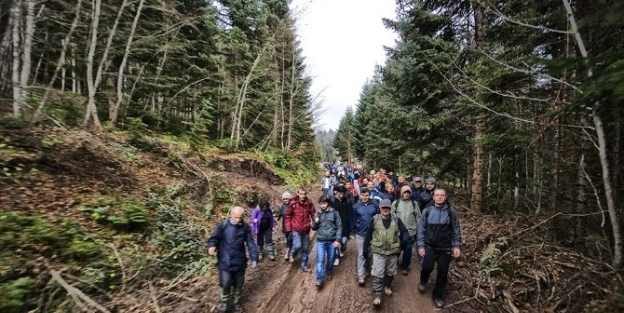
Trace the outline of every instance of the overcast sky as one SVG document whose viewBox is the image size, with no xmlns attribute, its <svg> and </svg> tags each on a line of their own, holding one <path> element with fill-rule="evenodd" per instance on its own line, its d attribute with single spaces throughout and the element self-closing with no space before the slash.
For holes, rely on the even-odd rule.
<svg viewBox="0 0 624 313">
<path fill-rule="evenodd" d="M 313 84 L 310 91 L 313 97 L 319 94 L 324 110 L 318 125 L 326 129 L 337 129 L 339 122 L 348 106 L 355 108 L 362 86 L 367 79 L 373 75 L 375 64 L 383 65 L 385 58 L 384 46 L 394 46 L 395 34 L 383 26 L 382 18 L 395 18 L 395 0 L 293 0 L 291 6 L 294 10 L 302 12 L 298 16 L 298 33 L 309 73 L 313 78 Z"/>
</svg>

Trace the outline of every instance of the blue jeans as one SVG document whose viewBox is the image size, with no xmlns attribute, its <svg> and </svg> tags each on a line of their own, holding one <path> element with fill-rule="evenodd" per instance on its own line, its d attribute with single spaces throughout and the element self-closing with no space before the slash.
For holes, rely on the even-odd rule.
<svg viewBox="0 0 624 313">
<path fill-rule="evenodd" d="M 331 275 L 333 271 L 333 267 L 334 255 L 336 250 L 333 246 L 333 241 L 316 241 L 316 281 L 324 281 L 324 274 Z"/>
<path fill-rule="evenodd" d="M 415 240 L 414 236 L 410 236 L 406 246 L 405 247 L 403 251 L 401 262 L 401 269 L 409 269 L 410 266 L 413 253 L 413 248 L 415 241 Z"/>
<path fill-rule="evenodd" d="M 346 252 L 346 246 L 348 239 L 348 237 L 341 237 L 341 247 L 339 248 L 335 248 L 335 252 L 334 253 L 335 259 L 340 259 L 340 251 L 344 252 L 345 250 Z"/>
<path fill-rule="evenodd" d="M 310 240 L 309 234 L 301 234 L 294 231 L 291 233 L 292 237 L 292 247 L 290 253 L 290 255 L 294 257 L 300 250 L 302 254 L 301 259 L 301 268 L 308 268 L 308 252 Z"/>
</svg>

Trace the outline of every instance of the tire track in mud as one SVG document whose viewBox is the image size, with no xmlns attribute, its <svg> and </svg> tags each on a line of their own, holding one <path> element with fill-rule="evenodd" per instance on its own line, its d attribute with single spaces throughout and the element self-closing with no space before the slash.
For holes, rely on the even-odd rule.
<svg viewBox="0 0 624 313">
<path fill-rule="evenodd" d="M 434 282 L 430 281 L 427 287 L 427 293 L 420 294 L 417 288 L 419 276 L 419 264 L 415 261 L 408 276 L 404 276 L 399 273 L 394 277 L 392 297 L 383 295 L 381 308 L 375 308 L 372 304 L 372 276 L 367 276 L 365 286 L 359 287 L 356 281 L 356 259 L 357 251 L 354 241 L 349 241 L 345 257 L 341 261 L 340 265 L 335 267 L 332 281 L 325 281 L 321 289 L 316 289 L 315 284 L 314 262 L 317 251 L 313 244 L 310 253 L 310 266 L 313 270 L 309 273 L 302 272 L 299 268 L 299 259 L 292 265 L 283 260 L 283 253 L 278 254 L 279 258 L 275 261 L 262 261 L 259 272 L 246 283 L 246 313 L 259 312 L 301 313 L 306 312 L 385 312 L 402 313 L 441 312 L 434 308 L 431 299 L 431 292 Z M 431 277 L 436 277 L 434 272 Z"/>
<path fill-rule="evenodd" d="M 408 313 L 445 312 L 434 308 L 431 298 L 431 290 L 434 284 L 435 270 L 431 275 L 426 294 L 420 294 L 417 289 L 420 273 L 420 266 L 415 255 L 412 264 L 412 269 L 407 277 L 398 272 L 392 285 L 393 295 L 388 297 L 383 294 L 381 307 L 375 308 L 372 304 L 372 276 L 366 277 L 366 284 L 361 288 L 356 282 L 356 263 L 357 251 L 354 240 L 349 240 L 345 256 L 339 265 L 334 267 L 333 280 L 325 281 L 321 289 L 317 289 L 315 285 L 315 265 L 316 261 L 315 232 L 310 232 L 309 265 L 311 272 L 307 273 L 300 270 L 300 256 L 295 258 L 295 263 L 291 264 L 284 260 L 284 237 L 280 230 L 275 229 L 273 236 L 276 255 L 276 261 L 271 261 L 266 258 L 259 262 L 258 270 L 248 270 L 243 299 L 246 313 L 264 313 L 268 312 L 291 313 L 312 313 L 323 312 L 332 313 L 336 312 L 353 313 L 367 312 Z M 311 201 L 316 201 L 320 192 L 310 192 Z"/>
</svg>

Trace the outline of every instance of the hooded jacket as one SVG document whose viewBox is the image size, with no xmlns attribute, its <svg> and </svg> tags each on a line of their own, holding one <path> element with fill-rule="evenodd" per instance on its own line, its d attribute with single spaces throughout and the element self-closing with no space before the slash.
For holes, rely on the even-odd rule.
<svg viewBox="0 0 624 313">
<path fill-rule="evenodd" d="M 246 255 L 245 246 L 246 245 L 252 260 L 257 262 L 258 256 L 257 247 L 253 239 L 250 225 L 243 222 L 233 225 L 229 219 L 219 224 L 213 232 L 207 243 L 208 248 L 213 247 L 217 247 L 217 265 L 220 270 L 236 272 L 246 269 L 248 260 Z"/>
<path fill-rule="evenodd" d="M 401 189 L 401 198 L 399 198 L 392 203 L 392 213 L 398 216 L 403 222 L 408 231 L 410 236 L 414 236 L 417 232 L 418 228 L 418 223 L 420 219 L 421 215 L 421 211 L 418 202 L 413 200 L 411 197 L 406 200 L 405 201 L 402 197 L 403 192 L 408 191 L 411 193 L 411 188 L 408 186 L 403 186 Z"/>
<path fill-rule="evenodd" d="M 306 234 L 310 232 L 311 226 L 311 218 L 315 213 L 315 207 L 307 196 L 303 203 L 300 200 L 299 196 L 295 196 L 291 201 L 286 211 L 285 217 L 285 226 L 286 232 L 296 232 L 300 234 Z"/>
</svg>

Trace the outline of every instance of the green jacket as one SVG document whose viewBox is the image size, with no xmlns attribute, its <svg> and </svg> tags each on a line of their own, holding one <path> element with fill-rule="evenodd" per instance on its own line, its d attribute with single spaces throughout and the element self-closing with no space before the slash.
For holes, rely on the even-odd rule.
<svg viewBox="0 0 624 313">
<path fill-rule="evenodd" d="M 420 219 L 421 215 L 421 211 L 418 202 L 410 199 L 407 200 L 400 199 L 393 201 L 391 212 L 399 218 L 401 219 L 408 231 L 410 236 L 414 236 L 417 232 L 418 228 L 418 223 Z"/>
<path fill-rule="evenodd" d="M 364 245 L 366 250 L 364 255 L 367 255 L 368 251 L 368 243 L 371 242 L 372 252 L 381 255 L 394 255 L 399 254 L 401 250 L 407 243 L 409 239 L 409 234 L 404 224 L 396 215 L 392 215 L 387 219 L 384 220 L 380 213 L 371 219 L 365 238 Z"/>
</svg>

